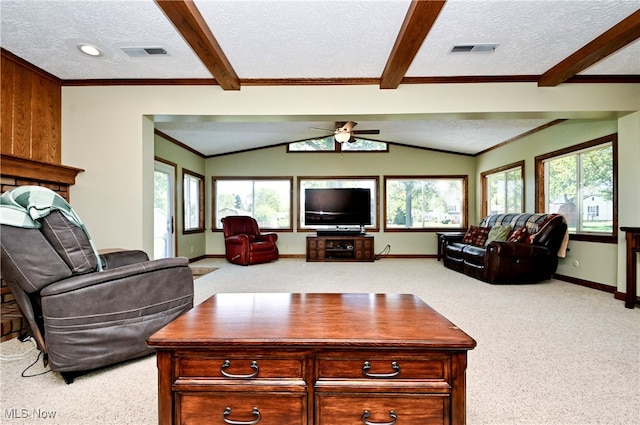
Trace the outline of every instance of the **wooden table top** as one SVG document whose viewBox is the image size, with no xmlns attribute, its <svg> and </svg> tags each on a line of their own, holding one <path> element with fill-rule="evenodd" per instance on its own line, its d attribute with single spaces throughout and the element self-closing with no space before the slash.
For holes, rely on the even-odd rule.
<svg viewBox="0 0 640 425">
<path fill-rule="evenodd" d="M 150 346 L 157 348 L 213 347 L 247 345 L 263 346 L 328 347 L 409 347 L 414 348 L 468 350 L 474 348 L 477 342 L 415 295 L 401 294 L 238 293 L 219 293 L 200 304 L 153 335 L 147 341 Z"/>
<path fill-rule="evenodd" d="M 442 348 L 467 350 L 475 347 L 476 342 L 464 332 L 413 294 L 332 294 L 264 293 L 221 293 L 213 296 L 150 337 L 147 343 L 153 347 L 204 347 L 241 345 L 324 346 L 361 346 L 429 348 L 434 349 Z"/>
</svg>

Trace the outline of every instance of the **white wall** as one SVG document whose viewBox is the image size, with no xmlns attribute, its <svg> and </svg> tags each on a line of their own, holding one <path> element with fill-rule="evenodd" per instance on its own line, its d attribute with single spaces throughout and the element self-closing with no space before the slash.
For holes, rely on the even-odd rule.
<svg viewBox="0 0 640 425">
<path fill-rule="evenodd" d="M 522 113 L 529 117 L 549 116 L 566 118 L 611 116 L 611 112 L 640 110 L 640 85 L 565 84 L 554 88 L 539 88 L 534 83 L 402 85 L 396 90 L 381 90 L 376 86 L 268 87 L 245 87 L 238 91 L 224 91 L 216 86 L 146 86 L 62 87 L 62 163 L 85 169 L 77 178 L 77 184 L 71 188 L 71 201 L 87 225 L 98 247 L 141 248 L 151 252 L 153 244 L 153 131 L 149 117 L 160 114 L 244 115 L 259 118 L 266 116 L 286 116 L 292 119 L 304 116 L 339 115 L 355 117 L 374 113 L 379 120 L 391 116 L 438 114 L 446 113 L 464 117 L 515 117 Z M 632 124 L 626 124 L 631 137 L 638 134 Z M 335 99 L 348 99 L 340 104 Z"/>
</svg>

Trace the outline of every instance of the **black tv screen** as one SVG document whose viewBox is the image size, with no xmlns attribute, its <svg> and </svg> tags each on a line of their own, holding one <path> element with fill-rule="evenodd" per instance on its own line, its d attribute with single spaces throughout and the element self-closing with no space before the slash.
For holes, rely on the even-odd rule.
<svg viewBox="0 0 640 425">
<path fill-rule="evenodd" d="M 357 188 L 307 188 L 305 191 L 305 202 L 304 209 L 305 225 L 354 226 L 362 226 L 371 224 L 371 197 L 369 189 Z"/>
</svg>

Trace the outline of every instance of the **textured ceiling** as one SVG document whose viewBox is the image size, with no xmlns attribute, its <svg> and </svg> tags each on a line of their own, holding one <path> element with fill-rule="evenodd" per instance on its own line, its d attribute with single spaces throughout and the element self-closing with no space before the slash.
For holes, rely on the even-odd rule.
<svg viewBox="0 0 640 425">
<path fill-rule="evenodd" d="M 401 27 L 410 2 L 406 0 L 381 1 L 217 1 L 197 0 L 196 4 L 209 24 L 218 41 L 240 78 L 337 78 L 370 77 L 379 78 Z"/>
<path fill-rule="evenodd" d="M 489 0 L 476 1 L 460 0 L 449 0 L 443 10 L 408 71 L 406 76 L 503 75 L 540 75 L 638 9 L 640 1 L 563 0 L 559 1 L 543 0 L 532 1 L 522 0 L 501 1 Z M 635 43 L 633 49 L 635 53 L 633 68 L 621 69 L 607 59 L 601 65 L 601 74 L 640 74 L 640 43 Z M 451 54 L 452 46 L 468 43 L 493 43 L 499 45 L 493 54 Z"/>
<path fill-rule="evenodd" d="M 149 0 L 141 1 L 78 0 L 72 1 L 7 1 L 0 1 L 2 47 L 61 79 L 170 78 L 211 78 L 211 75 L 153 1 Z M 161 57 L 131 58 L 122 51 L 121 47 L 137 47 L 141 46 L 164 47 L 170 54 Z M 93 58 L 83 54 L 75 47 L 81 42 L 91 43 L 104 51 L 103 57 Z"/>
<path fill-rule="evenodd" d="M 301 0 L 297 1 L 255 0 L 193 0 L 240 80 L 251 80 L 380 78 L 391 53 L 410 5 L 410 0 Z M 0 0 L 0 45 L 5 49 L 62 80 L 159 79 L 213 79 L 211 73 L 153 0 Z M 539 76 L 639 9 L 640 0 L 448 0 L 407 71 L 405 77 Z M 512 120 L 434 119 L 396 122 L 379 120 L 374 116 L 359 121 L 358 129 L 381 128 L 380 139 L 410 145 L 466 153 L 477 153 L 551 121 L 514 116 Z M 227 122 L 199 117 L 163 117 L 157 124 L 158 129 L 207 156 L 320 136 L 309 127 L 332 127 L 334 122 L 346 118 L 335 116 L 324 122 L 280 120 L 258 123 L 237 119 Z M 584 75 L 640 75 L 640 41 L 635 41 L 578 74 Z M 493 53 L 450 53 L 453 45 L 491 43 L 498 45 Z M 123 47 L 163 47 L 168 55 L 131 58 L 122 51 Z M 103 50 L 103 56 L 93 59 L 80 53 L 76 47 L 79 42 L 94 44 Z"/>
</svg>

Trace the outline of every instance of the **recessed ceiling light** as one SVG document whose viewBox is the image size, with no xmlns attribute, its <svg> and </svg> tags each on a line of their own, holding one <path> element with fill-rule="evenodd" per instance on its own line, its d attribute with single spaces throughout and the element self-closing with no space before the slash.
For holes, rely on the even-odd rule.
<svg viewBox="0 0 640 425">
<path fill-rule="evenodd" d="M 83 53 L 89 56 L 96 57 L 102 56 L 102 51 L 98 48 L 95 46 L 89 44 L 83 43 L 77 45 L 77 48 Z"/>
</svg>

